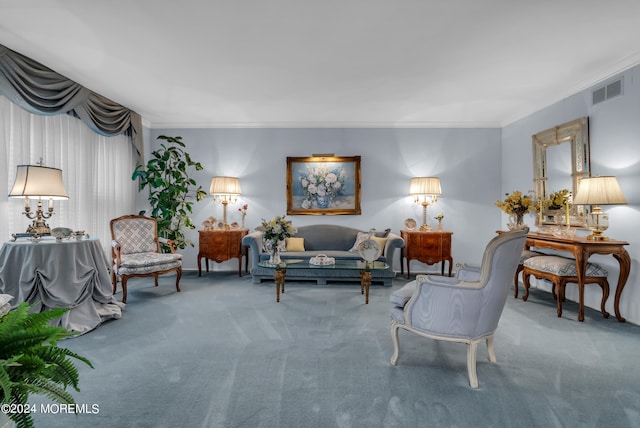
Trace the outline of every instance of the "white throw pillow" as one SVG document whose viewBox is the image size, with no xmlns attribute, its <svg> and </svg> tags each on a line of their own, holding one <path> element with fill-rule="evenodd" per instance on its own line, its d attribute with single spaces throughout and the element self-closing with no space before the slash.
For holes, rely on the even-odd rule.
<svg viewBox="0 0 640 428">
<path fill-rule="evenodd" d="M 367 232 L 358 232 L 357 235 L 355 242 L 351 249 L 349 251 L 355 252 L 359 251 L 359 244 L 366 240 L 369 239 L 369 233 Z"/>
</svg>

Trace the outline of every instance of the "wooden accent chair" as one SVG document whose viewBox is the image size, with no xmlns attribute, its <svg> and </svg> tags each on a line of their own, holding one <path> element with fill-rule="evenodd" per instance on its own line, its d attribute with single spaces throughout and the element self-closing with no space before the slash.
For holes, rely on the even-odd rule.
<svg viewBox="0 0 640 428">
<path fill-rule="evenodd" d="M 402 329 L 430 339 L 463 343 L 467 344 L 467 370 L 471 388 L 478 388 L 476 364 L 478 342 L 486 341 L 490 362 L 496 361 L 493 343 L 494 337 L 527 236 L 528 229 L 502 233 L 491 240 L 485 248 L 481 266 L 473 273 L 458 274 L 457 278 L 442 277 L 431 275 L 419 275 L 417 279 L 391 294 L 390 299 L 393 306 L 391 310 L 391 331 L 394 348 L 391 364 L 396 365 L 399 353 L 399 344 L 398 331 Z"/>
<path fill-rule="evenodd" d="M 155 280 L 155 286 L 158 286 L 158 276 L 170 272 L 175 271 L 177 275 L 176 280 L 176 290 L 180 292 L 179 283 L 182 272 L 182 255 L 175 253 L 174 242 L 157 236 L 157 221 L 153 218 L 137 215 L 126 215 L 111 220 L 110 225 L 112 240 L 112 281 L 114 295 L 117 289 L 117 281 L 120 277 L 123 291 L 122 303 L 126 303 L 127 293 L 127 280 L 131 277 L 140 277 L 153 276 Z M 171 253 L 162 253 L 160 244 L 164 244 L 170 248 Z"/>
</svg>

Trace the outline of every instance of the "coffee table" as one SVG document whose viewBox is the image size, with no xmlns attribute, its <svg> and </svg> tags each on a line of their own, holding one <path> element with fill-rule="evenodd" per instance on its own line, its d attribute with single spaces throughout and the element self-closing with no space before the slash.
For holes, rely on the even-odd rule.
<svg viewBox="0 0 640 428">
<path fill-rule="evenodd" d="M 276 285 L 276 302 L 280 302 L 280 293 L 285 293 L 285 278 L 287 270 L 294 269 L 314 269 L 321 270 L 325 269 L 338 270 L 359 270 L 361 281 L 361 294 L 365 294 L 365 304 L 369 303 L 369 288 L 371 284 L 371 272 L 375 270 L 382 270 L 389 269 L 389 265 L 381 261 L 368 262 L 357 260 L 336 260 L 335 264 L 331 265 L 314 265 L 310 264 L 308 259 L 286 259 L 278 264 L 273 264 L 266 261 L 262 261 L 258 263 L 259 267 L 274 269 L 274 281 Z"/>
</svg>

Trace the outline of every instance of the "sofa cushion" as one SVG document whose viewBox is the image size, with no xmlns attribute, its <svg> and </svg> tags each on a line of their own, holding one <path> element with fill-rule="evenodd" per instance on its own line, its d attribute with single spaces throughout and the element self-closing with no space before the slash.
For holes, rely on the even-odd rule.
<svg viewBox="0 0 640 428">
<path fill-rule="evenodd" d="M 356 238 L 356 239 L 353 245 L 349 250 L 355 252 L 359 251 L 359 245 L 364 241 L 368 239 L 369 239 L 370 234 L 367 232 L 358 232 Z"/>
<path fill-rule="evenodd" d="M 380 232 L 376 231 L 374 232 L 374 236 L 382 238 L 387 238 L 389 235 L 392 229 L 388 228 L 383 231 Z"/>
<path fill-rule="evenodd" d="M 371 239 L 376 242 L 379 246 L 380 250 L 380 252 L 379 256 L 383 255 L 388 238 L 384 238 L 373 236 L 372 235 Z"/>
<path fill-rule="evenodd" d="M 286 246 L 286 251 L 289 252 L 301 252 L 305 251 L 304 242 L 304 238 L 295 237 L 285 238 Z"/>
</svg>

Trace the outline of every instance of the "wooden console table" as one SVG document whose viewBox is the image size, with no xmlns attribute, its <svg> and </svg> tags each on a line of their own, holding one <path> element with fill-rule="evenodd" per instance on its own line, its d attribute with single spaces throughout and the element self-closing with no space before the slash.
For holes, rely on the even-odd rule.
<svg viewBox="0 0 640 428">
<path fill-rule="evenodd" d="M 242 257 L 245 256 L 245 270 L 248 270 L 248 249 L 242 245 L 242 238 L 248 234 L 248 229 L 220 229 L 216 230 L 199 230 L 199 251 L 197 260 L 199 276 L 201 276 L 201 259 L 205 257 L 206 271 L 209 272 L 209 259 L 219 263 L 229 260 L 233 258 L 238 258 L 238 272 L 240 277 L 242 274 Z"/>
<path fill-rule="evenodd" d="M 401 236 L 405 242 L 401 255 L 401 276 L 404 272 L 404 260 L 406 257 L 407 263 L 407 279 L 410 275 L 410 260 L 415 259 L 430 265 L 440 262 L 442 262 L 441 273 L 444 277 L 444 262 L 448 260 L 449 264 L 448 273 L 450 277 L 452 273 L 452 265 L 451 246 L 452 232 L 438 230 L 430 231 L 408 230 L 401 230 Z"/>
<path fill-rule="evenodd" d="M 614 307 L 616 317 L 619 322 L 626 322 L 619 312 L 619 305 L 622 293 L 629 275 L 631 263 L 629 254 L 624 247 L 629 243 L 624 241 L 609 240 L 597 241 L 589 240 L 584 237 L 565 238 L 543 233 L 533 232 L 529 232 L 524 248 L 529 249 L 530 247 L 543 248 L 565 251 L 572 253 L 576 261 L 579 296 L 579 308 L 578 321 L 584 321 L 584 279 L 587 262 L 590 256 L 594 254 L 612 255 L 619 263 L 620 270 L 619 277 L 615 294 Z"/>
</svg>

